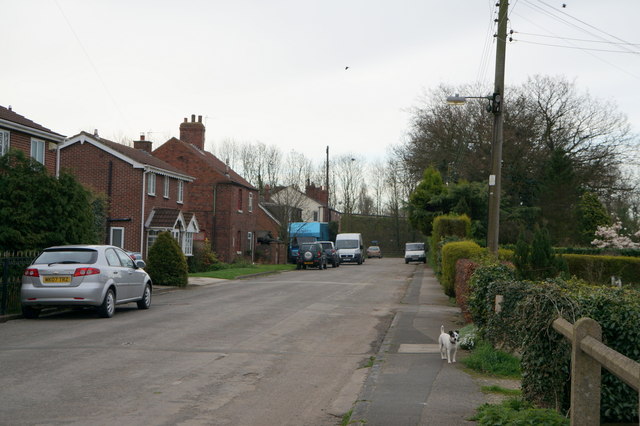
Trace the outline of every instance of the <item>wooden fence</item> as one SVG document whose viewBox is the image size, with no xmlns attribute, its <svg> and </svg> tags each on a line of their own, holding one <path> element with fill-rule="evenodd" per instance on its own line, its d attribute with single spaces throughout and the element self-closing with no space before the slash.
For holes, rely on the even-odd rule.
<svg viewBox="0 0 640 426">
<path fill-rule="evenodd" d="M 581 318 L 574 325 L 560 317 L 553 322 L 553 328 L 567 338 L 572 345 L 570 415 L 571 425 L 581 426 L 600 425 L 601 366 L 605 368 L 640 393 L 640 364 L 601 343 L 602 334 L 601 327 L 595 320 L 588 318 Z M 639 400 L 639 414 L 640 412 L 640 398 Z"/>
</svg>

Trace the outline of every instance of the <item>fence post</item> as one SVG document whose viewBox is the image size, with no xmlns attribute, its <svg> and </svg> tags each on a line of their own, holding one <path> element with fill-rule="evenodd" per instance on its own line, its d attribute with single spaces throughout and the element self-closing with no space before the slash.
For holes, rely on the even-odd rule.
<svg viewBox="0 0 640 426">
<path fill-rule="evenodd" d="M 2 258 L 2 268 L 3 266 L 2 280 L 0 289 L 1 293 L 0 304 L 0 315 L 5 315 L 6 311 L 9 287 L 8 289 L 9 281 L 9 258 Z"/>
<path fill-rule="evenodd" d="M 572 346 L 571 397 L 571 426 L 600 425 L 600 402 L 601 364 L 580 349 L 580 343 L 587 335 L 601 342 L 602 333 L 600 325 L 591 318 L 582 318 L 575 322 Z"/>
</svg>

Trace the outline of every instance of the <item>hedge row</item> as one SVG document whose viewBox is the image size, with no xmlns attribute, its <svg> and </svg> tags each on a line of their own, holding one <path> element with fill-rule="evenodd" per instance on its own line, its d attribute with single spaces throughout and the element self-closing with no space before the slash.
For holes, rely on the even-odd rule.
<svg viewBox="0 0 640 426">
<path fill-rule="evenodd" d="M 495 344 L 521 352 L 522 382 L 523 397 L 537 405 L 563 411 L 568 409 L 570 392 L 569 385 L 570 346 L 564 337 L 551 328 L 552 321 L 559 316 L 574 324 L 580 317 L 589 317 L 597 321 L 602 327 L 604 344 L 632 359 L 640 362 L 640 293 L 632 290 L 587 285 L 583 281 L 558 279 L 539 282 L 521 281 L 515 280 L 513 270 L 504 265 L 479 266 L 473 275 L 470 284 L 469 308 L 474 322 L 479 329 L 481 336 Z M 607 422 L 638 422 L 638 396 L 637 392 L 603 369 L 602 384 L 601 420 Z M 498 293 L 504 297 L 501 314 L 497 315 L 494 311 L 495 297 Z"/>
<path fill-rule="evenodd" d="M 612 276 L 619 277 L 624 284 L 640 285 L 640 258 L 636 257 L 620 256 L 605 256 L 591 255 L 563 254 L 562 257 L 566 262 L 568 266 L 570 275 L 583 279 L 588 282 L 596 284 L 610 284 Z"/>
</svg>

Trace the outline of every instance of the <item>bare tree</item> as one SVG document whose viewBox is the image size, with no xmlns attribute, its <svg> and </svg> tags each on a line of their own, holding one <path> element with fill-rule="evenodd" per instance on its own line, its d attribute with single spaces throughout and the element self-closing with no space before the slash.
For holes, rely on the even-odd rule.
<svg viewBox="0 0 640 426">
<path fill-rule="evenodd" d="M 333 188 L 337 190 L 337 199 L 343 212 L 347 217 L 356 212 L 358 198 L 360 194 L 360 190 L 364 182 L 363 173 L 363 163 L 353 155 L 346 154 L 341 156 L 336 159 L 333 166 L 337 187 Z"/>
</svg>

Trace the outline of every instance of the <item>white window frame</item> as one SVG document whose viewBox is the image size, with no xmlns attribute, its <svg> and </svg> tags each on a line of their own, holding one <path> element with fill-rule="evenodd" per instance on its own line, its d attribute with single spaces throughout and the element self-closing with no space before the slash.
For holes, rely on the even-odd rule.
<svg viewBox="0 0 640 426">
<path fill-rule="evenodd" d="M 115 246 L 117 247 L 124 248 L 125 234 L 125 228 L 123 227 L 110 227 L 110 244 Z M 120 233 L 120 245 L 116 244 L 116 242 L 114 238 L 115 232 L 113 231 L 119 231 Z"/>
<path fill-rule="evenodd" d="M 183 203 L 184 199 L 184 182 L 182 181 L 178 181 L 177 198 L 177 203 Z"/>
<path fill-rule="evenodd" d="M 164 176 L 164 198 L 168 199 L 170 194 L 170 179 L 168 176 Z"/>
<path fill-rule="evenodd" d="M 253 212 L 253 193 L 251 192 L 249 192 L 248 203 L 248 210 L 250 213 Z"/>
<path fill-rule="evenodd" d="M 10 146 L 10 132 L 6 130 L 0 130 L 0 156 L 2 156 L 8 153 Z"/>
<path fill-rule="evenodd" d="M 156 174 L 152 173 L 149 173 L 147 177 L 147 194 L 151 196 L 155 196 L 156 194 Z"/>
<path fill-rule="evenodd" d="M 32 158 L 44 165 L 45 163 L 45 143 L 43 140 L 32 138 L 31 141 L 30 153 Z"/>
<path fill-rule="evenodd" d="M 193 255 L 193 233 L 191 232 L 185 232 L 184 235 L 184 240 L 182 248 L 185 255 L 189 256 Z"/>
<path fill-rule="evenodd" d="M 159 234 L 162 231 L 154 229 L 150 229 L 147 233 L 147 254 L 152 245 L 154 244 L 157 239 Z"/>
</svg>

